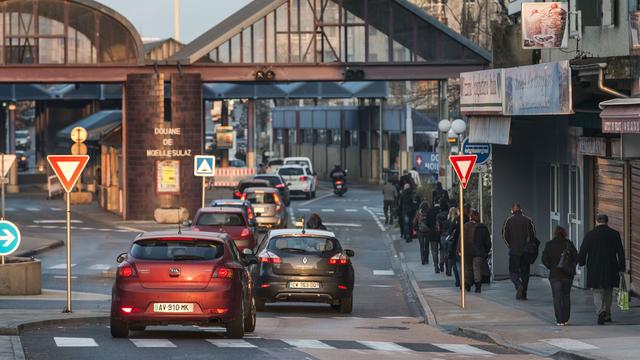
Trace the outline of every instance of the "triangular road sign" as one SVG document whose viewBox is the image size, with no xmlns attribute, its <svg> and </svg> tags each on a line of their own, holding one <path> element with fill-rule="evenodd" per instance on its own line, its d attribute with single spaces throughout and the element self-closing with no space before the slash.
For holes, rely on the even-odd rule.
<svg viewBox="0 0 640 360">
<path fill-rule="evenodd" d="M 477 155 L 450 155 L 449 159 L 459 179 L 463 189 L 466 189 L 467 184 L 477 160 Z"/>
<path fill-rule="evenodd" d="M 67 192 L 71 192 L 82 172 L 87 164 L 89 159 L 89 155 L 48 155 L 47 159 L 58 179 Z"/>
<path fill-rule="evenodd" d="M 2 154 L 4 155 L 0 155 L 1 159 L 0 160 L 3 163 L 0 163 L 0 169 L 2 172 L 0 175 L 3 177 L 7 177 L 8 174 L 16 159 L 16 155 L 14 154 Z"/>
</svg>

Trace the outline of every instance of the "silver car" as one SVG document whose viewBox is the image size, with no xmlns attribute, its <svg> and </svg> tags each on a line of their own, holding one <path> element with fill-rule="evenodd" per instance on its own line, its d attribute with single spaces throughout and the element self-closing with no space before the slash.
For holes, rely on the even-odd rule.
<svg viewBox="0 0 640 360">
<path fill-rule="evenodd" d="M 248 200 L 252 204 L 255 215 L 256 222 L 259 228 L 286 228 L 288 221 L 288 213 L 284 202 L 279 193 L 278 189 L 272 188 L 246 188 L 242 196 L 242 200 Z"/>
</svg>

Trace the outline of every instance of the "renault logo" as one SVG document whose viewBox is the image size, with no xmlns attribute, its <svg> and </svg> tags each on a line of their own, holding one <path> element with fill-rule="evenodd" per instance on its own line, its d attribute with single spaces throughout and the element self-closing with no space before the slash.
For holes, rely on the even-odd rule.
<svg viewBox="0 0 640 360">
<path fill-rule="evenodd" d="M 307 264 L 308 260 L 305 256 L 302 260 L 303 264 Z"/>
<path fill-rule="evenodd" d="M 181 272 L 182 271 L 178 268 L 169 268 L 169 275 L 172 276 L 179 276 Z"/>
</svg>

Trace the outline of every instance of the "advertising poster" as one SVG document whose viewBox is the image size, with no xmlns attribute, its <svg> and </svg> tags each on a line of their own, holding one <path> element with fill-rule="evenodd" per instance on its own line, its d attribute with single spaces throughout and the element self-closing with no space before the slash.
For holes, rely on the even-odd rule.
<svg viewBox="0 0 640 360">
<path fill-rule="evenodd" d="M 180 194 L 180 161 L 176 160 L 163 160 L 156 162 L 156 192 L 159 194 Z"/>
<path fill-rule="evenodd" d="M 462 114 L 481 114 L 490 115 L 503 113 L 503 91 L 502 87 L 503 69 L 492 69 L 489 70 L 461 73 L 460 77 L 461 82 L 460 106 Z"/>
<path fill-rule="evenodd" d="M 419 174 L 426 174 L 437 175 L 439 172 L 439 160 L 437 152 L 414 152 L 414 166 Z"/>
<path fill-rule="evenodd" d="M 555 62 L 504 69 L 505 78 L 504 115 L 518 116 L 535 115 L 551 115 L 572 114 L 571 75 L 571 69 L 568 61 Z"/>
<path fill-rule="evenodd" d="M 234 135 L 234 131 L 232 126 L 218 126 L 216 130 L 216 149 L 229 149 L 233 147 Z"/>
<path fill-rule="evenodd" d="M 521 13 L 522 19 L 522 49 L 567 48 L 568 44 L 569 29 L 568 22 L 568 3 L 562 2 L 528 2 L 522 4 L 522 9 Z"/>
</svg>

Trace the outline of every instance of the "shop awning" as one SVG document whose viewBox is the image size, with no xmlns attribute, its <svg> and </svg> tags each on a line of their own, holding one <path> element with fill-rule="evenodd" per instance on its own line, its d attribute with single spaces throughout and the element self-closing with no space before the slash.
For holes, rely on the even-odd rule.
<svg viewBox="0 0 640 360">
<path fill-rule="evenodd" d="M 469 116 L 470 122 L 469 141 L 473 143 L 484 143 L 506 145 L 510 144 L 510 135 L 511 117 L 499 116 Z"/>
<path fill-rule="evenodd" d="M 640 98 L 618 98 L 600 103 L 601 112 L 600 115 L 602 122 L 602 133 L 608 133 L 631 134 L 640 134 Z"/>
<path fill-rule="evenodd" d="M 57 138 L 70 139 L 71 131 L 76 127 L 80 126 L 86 129 L 88 133 L 87 141 L 99 141 L 102 135 L 107 133 L 122 123 L 122 110 L 104 110 L 95 113 L 83 119 L 77 121 L 57 132 Z"/>
</svg>

